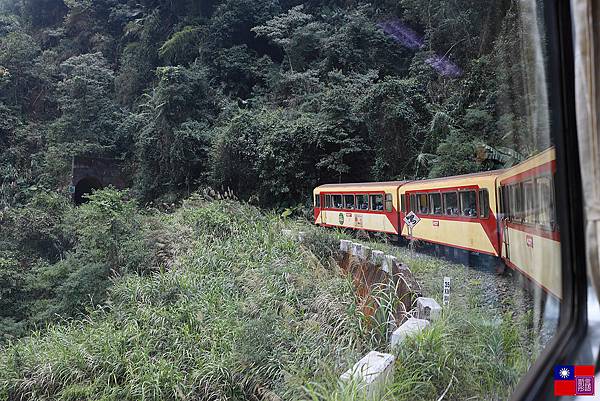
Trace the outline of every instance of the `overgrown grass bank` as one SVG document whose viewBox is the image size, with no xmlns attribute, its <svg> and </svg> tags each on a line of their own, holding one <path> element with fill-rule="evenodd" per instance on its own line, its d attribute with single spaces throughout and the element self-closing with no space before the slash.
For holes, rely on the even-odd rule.
<svg viewBox="0 0 600 401">
<path fill-rule="evenodd" d="M 378 326 L 364 317 L 357 306 L 350 280 L 342 276 L 332 257 L 338 246 L 339 233 L 317 229 L 304 223 L 285 221 L 274 215 L 265 215 L 252 207 L 229 201 L 208 202 L 192 197 L 180 210 L 162 218 L 179 237 L 169 239 L 172 258 L 158 271 L 147 275 L 127 274 L 114 279 L 105 304 L 92 310 L 86 319 L 60 323 L 6 346 L 0 356 L 0 399 L 14 400 L 259 400 L 276 395 L 284 400 L 360 400 L 360 394 L 340 386 L 337 377 L 371 349 L 385 350 L 387 341 L 374 333 Z M 388 388 L 387 400 L 435 400 L 448 388 L 445 399 L 505 399 L 528 363 L 527 345 L 508 315 L 498 321 L 495 311 L 480 307 L 475 291 L 428 331 L 404 344 L 399 350 L 394 383 Z M 460 271 L 466 268 L 432 258 L 409 259 L 402 253 L 402 259 L 412 267 L 418 278 L 441 281 L 440 268 Z M 307 241 L 301 246 L 293 239 L 282 236 L 281 229 L 291 226 L 307 231 Z M 426 293 L 436 285 L 424 283 Z"/>
</svg>

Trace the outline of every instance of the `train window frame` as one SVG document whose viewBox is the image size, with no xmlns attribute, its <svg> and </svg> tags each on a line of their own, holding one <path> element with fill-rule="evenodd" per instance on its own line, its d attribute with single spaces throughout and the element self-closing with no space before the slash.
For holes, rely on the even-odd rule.
<svg viewBox="0 0 600 401">
<path fill-rule="evenodd" d="M 346 193 L 342 195 L 343 203 L 343 209 L 348 210 L 355 210 L 356 200 L 355 194 L 350 194 Z M 347 198 L 350 197 L 352 198 L 352 207 L 349 207 L 347 203 Z"/>
<path fill-rule="evenodd" d="M 473 219 L 479 217 L 477 195 L 478 195 L 476 190 L 470 189 L 463 189 L 458 191 L 459 205 L 459 209 L 460 213 L 458 217 L 469 218 Z M 472 195 L 475 202 L 475 211 L 474 215 L 464 215 L 465 209 L 463 206 L 463 195 L 465 195 L 466 194 L 474 194 Z M 471 209 L 472 211 L 472 208 L 468 208 Z"/>
<path fill-rule="evenodd" d="M 331 208 L 332 203 L 331 200 L 331 194 L 325 194 L 325 208 L 327 209 Z"/>
<path fill-rule="evenodd" d="M 535 186 L 535 182 L 534 177 L 530 179 L 525 180 L 521 181 L 523 209 L 522 216 L 522 223 L 525 225 L 532 226 L 537 225 L 535 216 L 534 211 L 537 199 L 536 195 Z M 531 196 L 527 196 L 527 186 L 530 186 L 529 191 L 531 194 Z"/>
<path fill-rule="evenodd" d="M 434 215 L 439 216 L 443 215 L 443 211 L 444 211 L 441 192 L 435 191 L 429 193 L 430 214 Z M 434 196 L 437 196 L 439 199 L 440 212 L 438 213 L 435 212 L 435 205 L 433 200 L 432 200 Z"/>
<path fill-rule="evenodd" d="M 428 193 L 416 193 L 416 198 L 417 214 L 420 215 L 425 215 L 430 214 L 429 202 L 429 198 Z M 426 207 L 425 205 L 427 211 L 423 212 L 422 199 L 424 199 L 426 203 Z"/>
<path fill-rule="evenodd" d="M 458 191 L 443 191 L 441 192 L 442 196 L 442 200 L 443 204 L 444 215 L 447 216 L 455 218 L 461 217 L 461 215 Z M 454 194 L 456 198 L 456 206 L 457 214 L 448 213 L 447 198 L 449 194 Z"/>
<path fill-rule="evenodd" d="M 409 196 L 409 206 L 411 212 L 416 213 L 418 209 L 416 207 L 416 196 L 414 193 L 410 193 Z"/>
<path fill-rule="evenodd" d="M 321 208 L 321 201 L 320 197 L 321 197 L 320 193 L 317 193 L 314 198 L 314 204 L 315 208 Z"/>
<path fill-rule="evenodd" d="M 405 198 L 404 194 L 403 194 L 399 196 L 400 200 L 400 209 L 402 213 L 406 213 L 405 204 Z"/>
<path fill-rule="evenodd" d="M 365 193 L 356 193 L 355 196 L 355 206 L 356 204 L 355 210 L 359 210 L 362 211 L 366 210 L 366 211 L 370 210 L 369 199 L 369 194 Z M 361 203 L 359 202 L 359 197 L 363 198 L 366 197 L 366 205 L 367 205 L 366 209 L 364 209 L 360 207 Z M 364 202 L 362 203 L 363 205 L 364 203 Z"/>
<path fill-rule="evenodd" d="M 489 213 L 490 208 L 489 195 L 489 191 L 485 188 L 480 188 L 478 191 L 478 214 L 479 218 L 484 219 L 488 219 L 490 214 Z M 481 201 L 484 200 L 484 202 Z"/>
<path fill-rule="evenodd" d="M 572 24 L 570 2 L 565 0 L 544 3 L 543 16 L 546 28 L 543 46 L 547 56 L 547 73 L 546 81 L 553 84 L 548 86 L 548 100 L 550 111 L 549 120 L 550 134 L 555 147 L 557 168 L 554 185 L 557 227 L 561 232 L 562 300 L 557 331 L 518 384 L 511 397 L 512 401 L 554 400 L 552 367 L 560 364 L 569 365 L 574 363 L 574 356 L 583 345 L 587 326 L 587 290 L 585 233 L 583 213 L 583 200 L 577 134 L 575 116 L 575 84 Z"/>
<path fill-rule="evenodd" d="M 385 193 L 384 199 L 385 203 L 384 205 L 385 207 L 386 212 L 390 213 L 391 212 L 393 211 L 393 195 L 390 193 Z"/>
<path fill-rule="evenodd" d="M 385 206 L 383 193 L 369 193 L 369 205 L 370 209 L 369 210 L 376 212 L 383 212 Z M 376 197 L 374 198 L 380 197 L 381 201 L 382 209 L 377 209 L 377 202 L 372 202 L 372 197 Z"/>
<path fill-rule="evenodd" d="M 332 203 L 332 207 L 333 209 L 342 210 L 343 208 L 343 198 L 342 194 L 338 193 L 333 193 L 335 194 L 331 194 Z M 336 205 L 338 205 L 335 201 L 335 197 L 339 197 L 338 196 L 340 197 L 340 203 L 341 207 Z"/>
<path fill-rule="evenodd" d="M 552 232 L 556 230 L 556 206 L 554 192 L 555 194 L 554 181 L 554 177 L 550 174 L 544 174 L 539 176 L 535 177 L 534 183 L 535 191 L 538 197 L 539 209 L 535 217 L 536 225 L 544 230 Z M 548 192 L 545 196 L 541 194 L 539 182 L 543 180 L 548 180 Z M 541 220 L 540 216 L 542 211 L 541 201 L 545 203 L 545 208 L 548 209 L 548 220 L 546 221 Z"/>
<path fill-rule="evenodd" d="M 508 190 L 507 185 L 503 184 L 500 185 L 500 190 L 498 191 L 498 195 L 500 199 L 500 208 L 501 218 L 505 220 L 509 220 L 508 210 L 509 212 L 508 203 Z"/>
<path fill-rule="evenodd" d="M 522 189 L 521 182 L 516 182 L 509 185 L 509 220 L 515 223 L 522 224 L 523 220 L 523 208 Z"/>
</svg>

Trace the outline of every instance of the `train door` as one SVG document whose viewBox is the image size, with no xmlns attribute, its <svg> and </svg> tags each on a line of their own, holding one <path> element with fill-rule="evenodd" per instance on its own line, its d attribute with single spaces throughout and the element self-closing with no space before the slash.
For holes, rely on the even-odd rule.
<svg viewBox="0 0 600 401">
<path fill-rule="evenodd" d="M 318 224 L 321 224 L 326 222 L 324 216 L 325 216 L 325 212 L 324 209 L 326 208 L 325 199 L 325 195 L 321 194 L 318 195 L 320 202 L 321 207 L 318 219 Z"/>
<path fill-rule="evenodd" d="M 508 227 L 509 215 L 508 211 L 509 209 L 509 199 L 510 199 L 507 188 L 506 186 L 499 186 L 499 196 L 500 200 L 499 204 L 500 214 L 499 212 L 500 222 L 500 227 L 502 238 L 503 253 L 499 256 L 506 258 L 504 259 L 510 260 L 510 236 Z"/>
</svg>

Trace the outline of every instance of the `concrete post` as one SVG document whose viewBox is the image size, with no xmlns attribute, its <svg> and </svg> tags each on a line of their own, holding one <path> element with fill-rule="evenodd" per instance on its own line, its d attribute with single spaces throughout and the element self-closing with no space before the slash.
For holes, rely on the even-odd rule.
<svg viewBox="0 0 600 401">
<path fill-rule="evenodd" d="M 358 384 L 361 389 L 365 391 L 368 400 L 379 400 L 385 393 L 386 384 L 393 381 L 395 356 L 391 354 L 381 353 L 375 351 L 371 351 L 340 377 L 340 380 L 344 382 L 354 382 Z"/>
<path fill-rule="evenodd" d="M 366 260 L 369 260 L 371 256 L 372 250 L 369 246 L 362 246 L 362 255 L 361 257 Z"/>
<path fill-rule="evenodd" d="M 413 335 L 420 332 L 427 327 L 430 323 L 428 320 L 412 318 L 410 318 L 406 321 L 392 333 L 390 340 L 390 346 L 393 348 L 400 344 L 403 340 L 409 336 Z"/>
<path fill-rule="evenodd" d="M 417 309 L 417 317 L 421 319 L 425 319 L 431 322 L 436 320 L 440 318 L 441 312 L 441 306 L 432 298 L 420 297 L 416 299 Z"/>
<path fill-rule="evenodd" d="M 371 255 L 371 262 L 375 265 L 379 265 L 383 263 L 384 255 L 385 254 L 381 251 L 377 250 L 372 250 Z"/>
<path fill-rule="evenodd" d="M 350 252 L 351 250 L 351 246 L 352 242 L 348 240 L 340 240 L 340 251 L 345 252 Z"/>
<path fill-rule="evenodd" d="M 397 259 L 395 256 L 391 255 L 385 255 L 384 258 L 382 265 L 382 270 L 383 270 L 389 274 L 392 274 L 394 265 L 398 263 Z"/>
<path fill-rule="evenodd" d="M 352 242 L 352 255 L 359 258 L 362 252 L 362 244 L 358 243 Z"/>
</svg>

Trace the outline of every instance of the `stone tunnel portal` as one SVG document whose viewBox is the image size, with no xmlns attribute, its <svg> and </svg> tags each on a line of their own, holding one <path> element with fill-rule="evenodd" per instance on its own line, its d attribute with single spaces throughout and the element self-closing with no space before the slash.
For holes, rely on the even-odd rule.
<svg viewBox="0 0 600 401">
<path fill-rule="evenodd" d="M 76 205 L 80 205 L 87 202 L 89 200 L 85 197 L 90 194 L 94 192 L 93 191 L 104 188 L 101 182 L 97 177 L 87 176 L 78 181 L 75 187 L 75 192 L 73 198 Z"/>
</svg>

